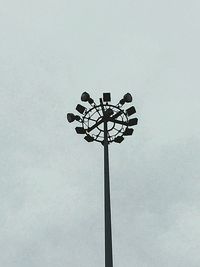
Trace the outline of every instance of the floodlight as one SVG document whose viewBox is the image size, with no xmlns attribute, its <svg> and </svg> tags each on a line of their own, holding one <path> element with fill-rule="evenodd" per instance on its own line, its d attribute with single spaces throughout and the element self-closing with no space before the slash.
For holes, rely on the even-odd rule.
<svg viewBox="0 0 200 267">
<path fill-rule="evenodd" d="M 106 115 L 110 116 L 114 114 L 114 111 L 110 108 L 109 107 L 106 111 Z"/>
<path fill-rule="evenodd" d="M 70 123 L 74 121 L 75 119 L 75 115 L 72 113 L 68 113 L 67 116 L 68 123 L 69 121 Z"/>
<path fill-rule="evenodd" d="M 135 113 L 136 113 L 135 107 L 133 106 L 132 106 L 126 110 L 127 115 L 130 116 Z"/>
<path fill-rule="evenodd" d="M 123 135 L 125 136 L 129 136 L 132 135 L 134 130 L 132 128 L 128 128 L 124 131 Z"/>
<path fill-rule="evenodd" d="M 125 94 L 123 98 L 125 102 L 129 103 L 132 102 L 132 95 L 130 93 L 126 93 L 128 94 Z"/>
<path fill-rule="evenodd" d="M 115 138 L 114 141 L 114 142 L 119 143 L 120 143 L 124 140 L 123 136 L 119 136 Z"/>
<path fill-rule="evenodd" d="M 86 130 L 82 127 L 76 127 L 75 129 L 78 135 L 79 134 L 85 134 L 86 132 Z"/>
<path fill-rule="evenodd" d="M 128 126 L 132 126 L 137 125 L 138 121 L 138 119 L 136 118 L 132 118 L 134 119 L 130 119 L 128 122 Z"/>
<path fill-rule="evenodd" d="M 90 98 L 90 97 L 89 93 L 85 92 L 83 92 L 81 96 L 81 100 L 85 102 L 87 102 Z"/>
<path fill-rule="evenodd" d="M 111 100 L 111 94 L 109 93 L 103 93 L 103 101 L 106 102 L 110 102 Z"/>
<path fill-rule="evenodd" d="M 92 136 L 88 135 L 83 138 L 88 142 L 90 142 L 94 141 L 94 138 Z"/>
<path fill-rule="evenodd" d="M 122 105 L 126 104 L 124 103 L 128 103 L 132 102 L 132 95 L 130 93 L 126 93 L 128 94 L 125 94 L 121 100 L 118 102 Z"/>
<path fill-rule="evenodd" d="M 76 110 L 80 113 L 83 114 L 86 109 L 85 107 L 79 104 L 76 106 Z"/>
<path fill-rule="evenodd" d="M 94 100 L 90 97 L 89 93 L 85 92 L 83 94 L 82 92 L 81 99 L 81 100 L 85 102 L 89 102 L 89 104 L 93 104 L 94 102 Z"/>
</svg>

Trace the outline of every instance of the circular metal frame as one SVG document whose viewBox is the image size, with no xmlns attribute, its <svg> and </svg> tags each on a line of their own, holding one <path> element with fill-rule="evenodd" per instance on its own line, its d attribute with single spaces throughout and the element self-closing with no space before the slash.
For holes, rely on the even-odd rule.
<svg viewBox="0 0 200 267">
<path fill-rule="evenodd" d="M 95 141 L 104 144 L 105 133 L 104 132 L 106 128 L 107 135 L 107 140 L 108 144 L 113 142 L 120 143 L 124 140 L 124 136 L 132 135 L 134 129 L 128 128 L 137 124 L 137 118 L 130 119 L 130 116 L 136 113 L 135 107 L 133 106 L 127 109 L 123 109 L 123 105 L 132 101 L 132 96 L 128 93 L 121 99 L 117 105 L 113 105 L 109 103 L 111 99 L 110 93 L 103 93 L 103 101 L 100 97 L 100 104 L 97 105 L 88 93 L 84 92 L 81 97 L 81 101 L 88 102 L 92 107 L 88 109 L 80 104 L 77 105 L 76 109 L 82 116 L 77 116 L 71 113 L 68 113 L 68 121 L 71 122 L 75 120 L 80 122 L 82 125 L 82 127 L 76 127 L 76 132 L 79 134 L 86 134 L 85 139 L 89 142 Z M 127 99 L 127 95 L 130 97 Z"/>
<path fill-rule="evenodd" d="M 103 126 L 103 123 L 99 125 L 93 130 L 91 132 L 87 132 L 88 128 L 89 130 L 91 126 L 91 122 L 94 124 L 101 120 L 102 120 L 103 116 L 104 116 L 102 110 L 102 105 L 95 105 L 87 111 L 85 113 L 82 119 L 82 125 L 83 127 L 86 131 L 86 135 L 91 135 L 94 139 L 94 141 L 102 143 L 104 139 L 104 131 L 103 127 L 101 129 L 100 126 Z M 113 122 L 108 120 L 108 143 L 109 143 L 113 142 L 116 137 L 119 136 L 123 136 L 124 131 L 129 127 L 127 126 Z M 119 112 L 121 112 L 121 115 L 119 115 L 120 119 L 121 122 L 128 123 L 128 117 L 126 113 L 118 106 L 116 106 L 106 103 L 103 106 L 105 110 L 112 109 L 113 113 L 112 117 L 113 116 Z"/>
</svg>

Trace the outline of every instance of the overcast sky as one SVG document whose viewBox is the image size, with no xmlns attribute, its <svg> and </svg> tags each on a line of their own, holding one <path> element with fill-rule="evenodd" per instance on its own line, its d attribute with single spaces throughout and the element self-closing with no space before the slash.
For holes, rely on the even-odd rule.
<svg viewBox="0 0 200 267">
<path fill-rule="evenodd" d="M 200 267 L 200 166 L 199 162 L 200 152 L 200 104 L 199 52 L 200 42 L 200 2 L 193 0 L 125 0 L 121 1 L 69 0 L 0 0 L 0 56 L 1 146 L 0 209 L 0 267 L 104 267 L 103 172 L 103 147 L 97 143 L 88 144 L 80 135 L 75 134 L 74 127 L 66 122 L 66 113 L 74 111 L 83 91 L 88 91 L 96 100 L 105 92 L 111 92 L 114 105 L 127 92 L 132 93 L 139 120 L 139 124 L 132 137 L 127 138 L 121 145 L 113 144 L 110 150 L 112 212 L 114 267 Z"/>
</svg>

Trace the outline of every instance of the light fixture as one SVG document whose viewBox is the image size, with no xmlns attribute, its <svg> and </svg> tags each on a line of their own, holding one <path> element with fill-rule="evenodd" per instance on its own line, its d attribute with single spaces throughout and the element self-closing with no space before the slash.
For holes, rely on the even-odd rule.
<svg viewBox="0 0 200 267">
<path fill-rule="evenodd" d="M 103 93 L 103 101 L 106 102 L 110 102 L 111 100 L 111 94 L 109 93 Z"/>
<path fill-rule="evenodd" d="M 89 93 L 85 92 L 83 92 L 81 96 L 81 100 L 85 102 L 87 102 L 90 98 L 90 97 Z"/>
<path fill-rule="evenodd" d="M 111 108 L 109 108 L 105 111 L 106 113 L 106 115 L 111 116 L 115 113 L 114 112 Z"/>
<path fill-rule="evenodd" d="M 118 102 L 122 105 L 126 104 L 124 103 L 128 103 L 132 102 L 132 95 L 130 93 L 126 93 L 128 94 L 125 94 L 121 100 Z"/>
<path fill-rule="evenodd" d="M 138 121 L 138 119 L 136 118 L 132 118 L 134 119 L 130 119 L 128 122 L 128 126 L 132 126 L 137 125 Z"/>
<path fill-rule="evenodd" d="M 92 136 L 88 135 L 87 135 L 83 138 L 88 142 L 93 142 L 94 140 L 94 138 Z"/>
<path fill-rule="evenodd" d="M 123 136 L 119 136 L 115 138 L 114 141 L 114 142 L 119 143 L 120 143 L 124 140 Z"/>
<path fill-rule="evenodd" d="M 68 123 L 69 121 L 70 123 L 76 120 L 76 121 L 80 121 L 81 120 L 80 116 L 76 115 L 75 115 L 72 113 L 68 113 L 67 116 Z"/>
<path fill-rule="evenodd" d="M 76 106 L 76 110 L 80 113 L 83 114 L 85 112 L 86 108 L 83 106 L 79 104 Z"/>
<path fill-rule="evenodd" d="M 132 95 L 130 93 L 126 93 L 128 94 L 125 94 L 123 98 L 125 102 L 129 103 L 132 102 Z"/>
<path fill-rule="evenodd" d="M 124 136 L 128 136 L 132 135 L 134 130 L 131 128 L 126 128 L 126 129 L 123 134 Z"/>
<path fill-rule="evenodd" d="M 82 127 L 76 127 L 75 129 L 78 135 L 79 134 L 85 134 L 86 132 L 86 130 Z"/>
<path fill-rule="evenodd" d="M 93 104 L 94 102 L 95 101 L 91 98 L 89 93 L 85 92 L 83 92 L 81 96 L 81 100 L 84 102 L 90 102 L 88 103 Z"/>
<path fill-rule="evenodd" d="M 132 106 L 126 110 L 127 115 L 130 116 L 135 113 L 136 113 L 135 107 L 133 106 Z"/>
<path fill-rule="evenodd" d="M 75 119 L 75 115 L 72 113 L 68 113 L 67 116 L 68 123 L 69 121 L 70 123 L 74 121 Z"/>
</svg>

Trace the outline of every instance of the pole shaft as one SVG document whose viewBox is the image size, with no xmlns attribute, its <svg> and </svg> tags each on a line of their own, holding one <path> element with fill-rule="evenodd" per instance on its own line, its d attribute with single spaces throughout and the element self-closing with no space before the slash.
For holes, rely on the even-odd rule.
<svg viewBox="0 0 200 267">
<path fill-rule="evenodd" d="M 112 238 L 111 219 L 111 214 L 110 195 L 110 190 L 109 171 L 109 160 L 108 141 L 108 136 L 107 121 L 104 121 L 104 197 L 105 217 L 105 267 L 113 267 L 113 263 L 112 246 Z"/>
</svg>

